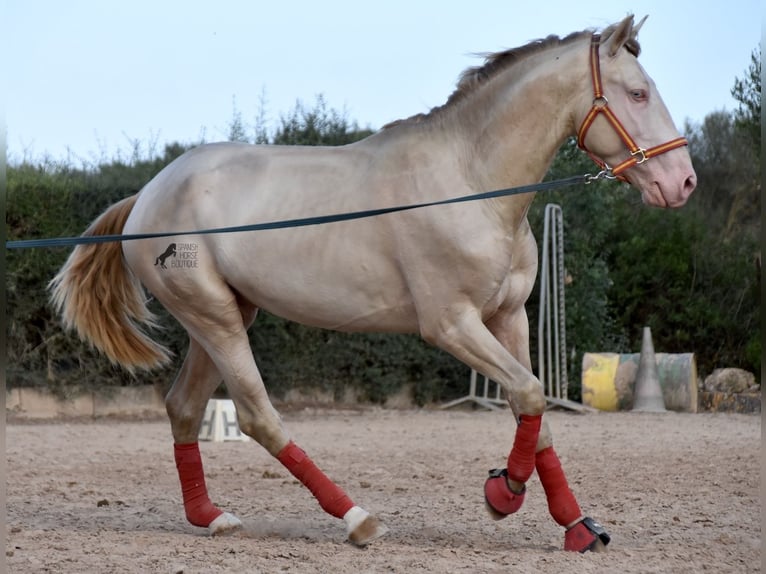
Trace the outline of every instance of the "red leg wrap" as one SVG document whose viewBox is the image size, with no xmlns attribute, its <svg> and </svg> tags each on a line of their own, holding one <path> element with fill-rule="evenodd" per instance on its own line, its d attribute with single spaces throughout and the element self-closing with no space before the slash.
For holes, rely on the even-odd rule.
<svg viewBox="0 0 766 574">
<path fill-rule="evenodd" d="M 186 516 L 190 523 L 196 526 L 205 527 L 224 512 L 213 505 L 209 498 L 205 482 L 203 469 L 198 442 L 187 444 L 174 444 L 174 450 L 176 465 L 180 479 Z"/>
<path fill-rule="evenodd" d="M 526 491 L 526 487 L 518 494 L 513 492 L 507 482 L 505 470 L 496 471 L 491 471 L 490 476 L 485 483 L 485 500 L 496 513 L 500 515 L 508 515 L 517 512 L 524 502 Z"/>
<path fill-rule="evenodd" d="M 290 441 L 277 455 L 277 459 L 303 484 L 309 489 L 318 501 L 321 507 L 328 513 L 338 518 L 342 518 L 354 505 L 350 498 L 319 469 L 302 449 L 297 446 L 294 442 Z"/>
<path fill-rule="evenodd" d="M 584 523 L 580 522 L 570 529 L 565 532 L 565 543 L 564 548 L 566 551 L 581 552 L 581 553 L 585 552 L 593 547 L 597 540 L 597 535 L 590 531 Z"/>
<path fill-rule="evenodd" d="M 566 527 L 581 517 L 581 510 L 572 492 L 569 487 L 559 459 L 552 447 L 547 447 L 536 454 L 536 470 L 546 494 L 549 510 L 555 521 L 562 526 Z"/>
<path fill-rule="evenodd" d="M 525 483 L 530 477 L 535 468 L 535 453 L 542 421 L 542 415 L 520 415 L 519 422 L 516 432 L 513 446 L 508 458 L 507 468 L 508 472 L 508 478 L 519 483 Z"/>
</svg>

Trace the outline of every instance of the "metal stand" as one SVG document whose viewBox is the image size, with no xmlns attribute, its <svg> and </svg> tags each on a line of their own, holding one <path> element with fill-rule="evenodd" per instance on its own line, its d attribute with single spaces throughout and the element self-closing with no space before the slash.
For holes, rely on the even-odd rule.
<svg viewBox="0 0 766 574">
<path fill-rule="evenodd" d="M 540 272 L 540 283 L 538 331 L 538 377 L 546 391 L 546 396 L 566 400 L 568 387 L 566 363 L 565 312 L 564 280 L 563 219 L 561 207 L 555 204 L 548 204 L 545 209 L 545 213 Z"/>
<path fill-rule="evenodd" d="M 591 412 L 596 410 L 568 399 L 568 388 L 566 346 L 564 245 L 563 214 L 561 207 L 556 204 L 547 204 L 545 210 L 544 227 L 542 247 L 542 260 L 540 270 L 540 303 L 538 325 L 538 377 L 546 392 L 546 400 L 549 407 L 559 407 L 580 412 Z"/>
<path fill-rule="evenodd" d="M 449 402 L 439 407 L 445 409 L 467 402 L 472 402 L 484 408 L 497 411 L 502 410 L 502 406 L 508 406 L 507 402 L 500 397 L 500 385 L 491 381 L 484 375 L 483 393 L 480 397 L 476 392 L 477 382 L 477 371 L 471 370 L 469 389 L 469 394 L 461 398 Z M 490 384 L 495 384 L 495 397 L 489 397 L 489 388 Z"/>
</svg>

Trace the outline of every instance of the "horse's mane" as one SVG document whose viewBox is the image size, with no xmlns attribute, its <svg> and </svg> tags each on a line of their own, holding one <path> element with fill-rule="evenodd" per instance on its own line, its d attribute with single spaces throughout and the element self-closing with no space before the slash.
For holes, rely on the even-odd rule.
<svg viewBox="0 0 766 574">
<path fill-rule="evenodd" d="M 456 88 L 443 105 L 432 108 L 429 112 L 417 114 L 405 119 L 397 120 L 385 125 L 383 129 L 403 124 L 419 123 L 432 118 L 445 110 L 450 108 L 503 71 L 529 56 L 552 47 L 573 43 L 585 37 L 590 38 L 595 31 L 594 29 L 587 29 L 580 32 L 574 32 L 562 38 L 555 35 L 550 35 L 543 39 L 534 40 L 523 46 L 493 53 L 481 53 L 476 55 L 484 58 L 484 63 L 479 66 L 470 67 L 463 71 L 459 77 Z M 631 37 L 625 44 L 626 49 L 637 58 L 640 52 L 640 45 L 636 37 Z M 601 33 L 602 40 L 608 38 L 614 31 L 618 24 L 613 24 L 604 29 Z"/>
</svg>

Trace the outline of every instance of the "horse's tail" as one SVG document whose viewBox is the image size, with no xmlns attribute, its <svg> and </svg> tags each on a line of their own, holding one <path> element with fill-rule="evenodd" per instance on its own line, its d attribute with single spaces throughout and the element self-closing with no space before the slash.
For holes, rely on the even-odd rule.
<svg viewBox="0 0 766 574">
<path fill-rule="evenodd" d="M 136 368 L 151 369 L 169 361 L 171 352 L 151 339 L 138 327 L 141 323 L 154 326 L 155 316 L 149 311 L 141 283 L 125 263 L 120 242 L 116 242 L 82 245 L 75 247 L 65 264 L 50 283 L 51 300 L 67 328 L 76 330 L 80 337 L 101 351 L 114 363 L 119 364 L 131 372 Z M 87 236 L 120 234 L 137 198 L 137 193 L 113 205 L 93 222 L 82 235 Z"/>
</svg>

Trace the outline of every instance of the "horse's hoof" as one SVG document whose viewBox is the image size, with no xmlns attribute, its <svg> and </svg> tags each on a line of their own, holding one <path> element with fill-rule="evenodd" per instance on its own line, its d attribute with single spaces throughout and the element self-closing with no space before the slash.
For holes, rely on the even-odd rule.
<svg viewBox="0 0 766 574">
<path fill-rule="evenodd" d="M 509 515 L 500 513 L 492 507 L 489 503 L 485 497 L 484 505 L 486 510 L 488 514 L 492 520 L 497 521 L 501 520 L 507 517 Z"/>
<path fill-rule="evenodd" d="M 240 529 L 242 525 L 241 521 L 235 516 L 225 511 L 208 525 L 208 530 L 211 536 L 225 535 L 236 531 Z"/>
<path fill-rule="evenodd" d="M 386 534 L 389 530 L 380 520 L 361 508 L 355 506 L 346 513 L 343 520 L 347 523 L 348 540 L 357 546 L 363 547 Z"/>
<path fill-rule="evenodd" d="M 610 536 L 602 526 L 589 517 L 585 518 L 566 531 L 564 549 L 567 551 L 573 551 L 583 553 L 588 551 L 597 552 L 603 552 L 610 541 Z"/>
<path fill-rule="evenodd" d="M 508 515 L 516 512 L 522 506 L 526 492 L 525 486 L 521 493 L 516 493 L 512 491 L 507 481 L 507 469 L 496 469 L 489 472 L 489 478 L 486 480 L 484 488 L 485 498 L 485 505 L 491 517 L 495 520 L 500 520 L 504 518 Z"/>
<path fill-rule="evenodd" d="M 377 518 L 373 516 L 368 516 L 354 531 L 350 533 L 348 537 L 350 542 L 360 547 L 364 547 L 387 533 L 389 529 Z"/>
</svg>

